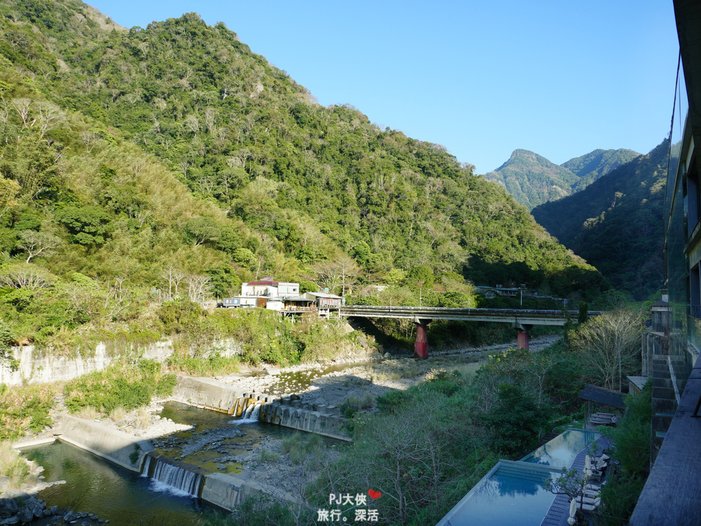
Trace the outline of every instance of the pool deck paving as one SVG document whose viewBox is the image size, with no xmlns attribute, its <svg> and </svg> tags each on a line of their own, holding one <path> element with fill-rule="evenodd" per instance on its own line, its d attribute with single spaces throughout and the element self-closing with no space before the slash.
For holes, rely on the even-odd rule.
<svg viewBox="0 0 701 526">
<path fill-rule="evenodd" d="M 570 501 L 568 496 L 563 494 L 557 494 L 556 497 L 541 524 L 541 526 L 568 526 L 567 520 L 569 516 Z M 585 457 L 588 453 L 588 449 L 584 449 L 576 457 L 572 467 L 576 469 L 582 475 L 584 471 Z M 596 440 L 597 450 L 600 452 L 611 447 L 612 443 L 607 437 L 603 436 Z"/>
</svg>

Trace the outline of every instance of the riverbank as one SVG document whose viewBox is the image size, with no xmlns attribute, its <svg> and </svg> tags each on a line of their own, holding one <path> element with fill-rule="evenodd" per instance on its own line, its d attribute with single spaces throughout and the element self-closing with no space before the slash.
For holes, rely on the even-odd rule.
<svg viewBox="0 0 701 526">
<path fill-rule="evenodd" d="M 513 343 L 474 347 L 467 347 L 431 352 L 428 360 L 417 360 L 412 357 L 396 357 L 386 354 L 371 361 L 360 359 L 348 359 L 339 363 L 325 363 L 303 364 L 286 368 L 266 367 L 264 371 L 254 370 L 241 374 L 215 377 L 207 379 L 229 387 L 238 392 L 279 397 L 291 396 L 298 397 L 304 403 L 329 406 L 339 408 L 346 400 L 354 398 L 375 398 L 391 390 L 404 390 L 430 378 L 437 370 L 452 371 L 473 374 L 479 367 L 479 363 L 489 355 L 507 350 L 514 347 Z M 546 336 L 531 340 L 530 351 L 537 352 L 550 346 L 560 340 L 560 336 Z"/>
<path fill-rule="evenodd" d="M 236 427 L 239 434 L 253 436 L 260 432 L 247 425 L 233 426 L 232 418 L 221 414 L 221 430 L 209 435 L 195 425 L 169 418 L 164 413 L 164 399 L 133 411 L 114 411 L 108 418 L 86 411 L 81 414 L 82 419 L 66 415 L 65 408 L 60 406 L 53 413 L 57 425 L 42 433 L 47 441 L 55 434 L 62 434 L 65 441 L 89 451 L 101 451 L 95 444 L 85 444 L 85 429 L 99 427 L 99 435 L 122 437 L 119 448 L 107 447 L 112 450 L 124 449 L 118 462 L 105 455 L 100 455 L 138 473 L 144 452 L 169 444 L 180 434 L 185 437 L 180 445 L 187 453 L 179 460 L 188 464 L 188 457 L 213 455 L 213 462 L 206 462 L 207 477 L 204 486 L 217 505 L 229 508 L 246 496 L 262 493 L 277 495 L 289 502 L 304 501 L 302 490 L 318 475 L 319 469 L 338 460 L 346 445 L 307 433 L 288 432 L 260 436 L 242 447 L 226 448 L 226 441 Z M 315 363 L 283 368 L 251 369 L 237 375 L 200 379 L 224 389 L 271 401 L 285 397 L 291 413 L 310 411 L 337 418 L 348 416 L 347 409 L 375 412 L 376 398 L 392 391 L 404 391 L 443 372 L 459 371 L 468 377 L 476 372 L 487 355 L 514 347 L 508 344 L 432 352 L 428 360 L 377 355 L 370 361 L 365 354 L 346 358 L 340 363 Z M 558 338 L 547 337 L 531 341 L 531 349 L 536 352 L 554 343 Z M 251 424 L 257 428 L 268 429 L 265 424 Z M 207 436 L 209 440 L 197 440 L 198 436 Z M 133 444 L 141 444 L 140 450 L 134 449 Z M 214 486 L 220 494 L 213 496 Z"/>
</svg>

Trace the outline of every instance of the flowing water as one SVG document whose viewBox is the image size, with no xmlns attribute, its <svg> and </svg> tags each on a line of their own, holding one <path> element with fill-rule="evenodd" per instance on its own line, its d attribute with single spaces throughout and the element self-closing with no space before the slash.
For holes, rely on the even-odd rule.
<svg viewBox="0 0 701 526">
<path fill-rule="evenodd" d="M 145 458 L 144 464 L 142 468 L 142 476 L 151 479 L 151 489 L 158 491 L 166 491 L 178 496 L 191 497 L 199 497 L 204 481 L 203 475 L 192 467 L 187 465 L 179 465 L 168 459 L 149 454 Z"/>
<path fill-rule="evenodd" d="M 49 481 L 65 480 L 66 484 L 52 486 L 37 495 L 51 505 L 73 509 L 77 511 L 92 512 L 109 521 L 111 526 L 162 526 L 166 525 L 189 526 L 205 525 L 222 513 L 217 509 L 189 496 L 180 496 L 168 491 L 153 491 L 151 480 L 119 467 L 89 453 L 61 443 L 25 451 L 25 455 L 44 467 L 45 478 Z"/>
<path fill-rule="evenodd" d="M 144 458 L 141 475 L 129 471 L 80 449 L 61 443 L 26 450 L 25 456 L 43 466 L 46 481 L 66 480 L 66 484 L 52 486 L 38 495 L 49 504 L 80 511 L 95 513 L 104 519 L 110 519 L 110 526 L 201 526 L 215 519 L 224 512 L 196 498 L 201 492 L 206 472 L 237 473 L 244 469 L 241 460 L 257 454 L 258 445 L 269 437 L 281 438 L 293 434 L 292 430 L 256 422 L 260 405 L 249 407 L 244 418 L 233 420 L 230 415 L 199 409 L 175 402 L 166 402 L 161 416 L 194 427 L 154 440 L 157 449 Z"/>
</svg>

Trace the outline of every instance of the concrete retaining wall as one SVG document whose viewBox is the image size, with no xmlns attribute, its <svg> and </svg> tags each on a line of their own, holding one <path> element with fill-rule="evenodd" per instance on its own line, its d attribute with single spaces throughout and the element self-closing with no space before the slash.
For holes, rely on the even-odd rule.
<svg viewBox="0 0 701 526">
<path fill-rule="evenodd" d="M 236 392 L 233 388 L 207 378 L 198 378 L 179 376 L 171 399 L 186 404 L 239 416 L 248 407 L 252 404 L 272 401 L 272 397 L 262 394 Z"/>
<path fill-rule="evenodd" d="M 346 428 L 345 420 L 337 416 L 308 408 L 303 406 L 297 401 L 278 400 L 263 405 L 260 410 L 259 419 L 264 422 L 313 433 L 345 441 L 351 441 L 350 435 Z"/>
<path fill-rule="evenodd" d="M 91 452 L 134 472 L 140 472 L 143 459 L 146 453 L 154 449 L 152 444 L 146 440 L 139 440 L 128 434 L 96 421 L 65 415 L 61 419 L 57 427 L 58 439 L 80 448 Z"/>
<path fill-rule="evenodd" d="M 78 353 L 71 357 L 57 356 L 50 351 L 39 351 L 32 345 L 12 348 L 11 354 L 17 366 L 14 371 L 4 360 L 0 365 L 0 384 L 15 385 L 46 383 L 71 380 L 85 374 L 105 369 L 118 357 L 124 355 L 133 355 L 162 362 L 172 356 L 174 351 L 173 342 L 169 340 L 164 340 L 142 347 L 136 347 L 129 345 L 123 348 L 109 351 L 104 343 L 99 343 L 94 351 Z M 216 353 L 224 356 L 232 356 L 241 353 L 241 347 L 239 343 L 231 339 L 212 342 L 207 350 L 210 355 Z"/>
<path fill-rule="evenodd" d="M 201 494 L 201 498 L 206 501 L 228 510 L 232 510 L 238 505 L 242 503 L 245 498 L 252 497 L 260 497 L 260 494 L 280 500 L 292 503 L 297 503 L 301 501 L 296 497 L 271 486 L 263 484 L 250 480 L 246 480 L 237 476 L 218 473 L 205 475 L 205 482 Z"/>
<path fill-rule="evenodd" d="M 259 421 L 348 441 L 352 440 L 345 426 L 345 420 L 319 407 L 312 407 L 297 400 L 285 399 L 275 399 L 264 394 L 246 393 L 237 392 L 232 388 L 210 379 L 186 377 L 179 377 L 172 398 L 186 404 L 239 416 L 252 404 L 260 404 Z"/>
<path fill-rule="evenodd" d="M 11 369 L 5 360 L 0 365 L 0 383 L 8 385 L 21 385 L 27 383 L 45 383 L 57 381 L 66 381 L 91 372 L 101 370 L 108 366 L 113 361 L 107 352 L 104 344 L 99 344 L 93 353 L 78 354 L 74 357 L 55 356 L 37 351 L 33 346 L 25 346 L 12 349 L 12 355 L 17 366 L 15 370 Z"/>
</svg>

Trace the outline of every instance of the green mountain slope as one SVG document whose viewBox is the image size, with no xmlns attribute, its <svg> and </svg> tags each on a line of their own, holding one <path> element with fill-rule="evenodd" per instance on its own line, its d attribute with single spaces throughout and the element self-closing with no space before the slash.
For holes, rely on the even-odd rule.
<svg viewBox="0 0 701 526">
<path fill-rule="evenodd" d="M 583 190 L 561 200 L 541 205 L 532 212 L 537 221 L 567 246 L 600 269 L 615 287 L 627 290 L 639 298 L 643 298 L 661 287 L 663 278 L 662 257 L 663 223 L 662 219 L 668 144 L 666 140 L 647 155 L 640 156 L 605 175 Z"/>
<path fill-rule="evenodd" d="M 499 183 L 519 202 L 531 209 L 542 203 L 555 200 L 570 194 L 572 186 L 578 181 L 578 177 L 571 171 L 555 164 L 535 153 L 527 150 L 517 149 L 512 154 L 509 160 L 494 171 L 484 175 L 486 179 Z"/>
<path fill-rule="evenodd" d="M 517 149 L 512 154 L 509 160 L 494 171 L 483 175 L 486 179 L 499 183 L 519 202 L 531 209 L 543 203 L 557 200 L 585 188 L 594 181 L 610 171 L 640 155 L 632 150 L 621 149 L 615 150 L 596 150 L 558 165 L 535 153 L 527 150 Z"/>
<path fill-rule="evenodd" d="M 377 129 L 362 113 L 344 106 L 320 107 L 302 87 L 254 53 L 221 24 L 210 27 L 193 14 L 124 31 L 77 0 L 1 0 L 0 5 L 0 186 L 3 190 L 0 247 L 5 254 L 0 272 L 5 284 L 2 316 L 17 338 L 36 339 L 41 326 L 55 338 L 60 326 L 78 332 L 87 324 L 137 324 L 151 316 L 163 298 L 200 288 L 201 296 L 232 294 L 239 281 L 265 274 L 333 287 L 337 282 L 328 277 L 341 267 L 345 276 L 360 283 L 384 282 L 409 289 L 469 290 L 468 280 L 525 282 L 561 293 L 589 293 L 602 285 L 600 275 L 547 234 L 503 189 L 474 175 L 441 147 L 408 138 L 400 132 Z M 51 321 L 51 313 L 37 314 L 42 303 L 58 301 L 60 287 L 82 290 L 94 305 L 112 305 L 117 298 L 128 299 L 128 307 L 100 309 L 69 322 Z M 44 276 L 45 285 L 25 298 L 7 274 L 18 270 Z"/>
<path fill-rule="evenodd" d="M 572 188 L 573 192 L 580 191 L 590 184 L 604 175 L 624 164 L 632 160 L 641 154 L 634 151 L 626 149 L 605 150 L 598 149 L 579 157 L 574 158 L 562 164 L 562 167 L 566 168 L 576 174 L 580 179 L 573 184 Z"/>
</svg>

